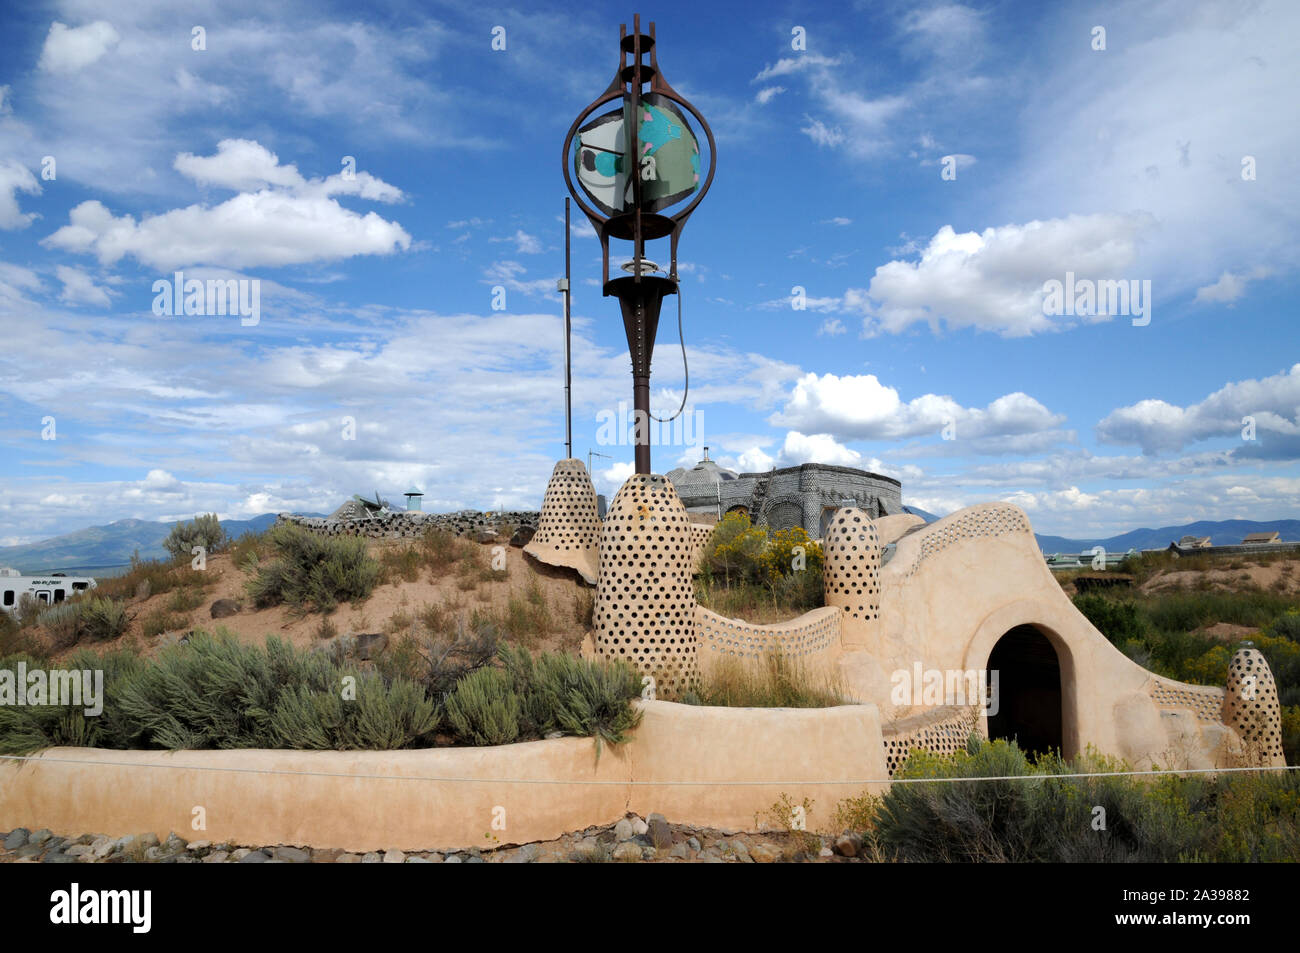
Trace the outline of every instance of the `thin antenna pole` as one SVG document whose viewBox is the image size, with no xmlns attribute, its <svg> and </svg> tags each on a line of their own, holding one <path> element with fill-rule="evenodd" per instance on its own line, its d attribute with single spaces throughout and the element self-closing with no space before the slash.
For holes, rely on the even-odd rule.
<svg viewBox="0 0 1300 953">
<path fill-rule="evenodd" d="M 570 239 L 570 197 L 565 197 L 565 269 L 564 292 L 564 348 L 565 370 L 566 436 L 566 459 L 572 459 L 571 364 L 571 283 Z"/>
</svg>

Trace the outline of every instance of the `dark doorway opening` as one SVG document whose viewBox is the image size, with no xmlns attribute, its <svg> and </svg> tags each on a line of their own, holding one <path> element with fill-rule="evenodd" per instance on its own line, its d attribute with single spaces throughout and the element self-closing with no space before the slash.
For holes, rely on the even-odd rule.
<svg viewBox="0 0 1300 953">
<path fill-rule="evenodd" d="M 1062 701 L 1059 658 L 1051 642 L 1033 625 L 1022 625 L 1009 630 L 994 646 L 987 666 L 991 677 L 993 672 L 998 672 L 997 713 L 988 717 L 989 738 L 1013 740 L 1029 755 L 1061 750 L 1063 746 Z"/>
</svg>

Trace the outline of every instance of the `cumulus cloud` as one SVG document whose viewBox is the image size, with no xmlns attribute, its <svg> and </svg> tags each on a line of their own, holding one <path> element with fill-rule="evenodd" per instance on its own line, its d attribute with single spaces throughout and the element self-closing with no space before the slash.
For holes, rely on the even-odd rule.
<svg viewBox="0 0 1300 953">
<path fill-rule="evenodd" d="M 768 419 L 772 424 L 815 433 L 829 433 L 842 440 L 872 439 L 891 440 L 938 434 L 947 426 L 959 441 L 1041 433 L 1061 425 L 1065 417 L 1052 413 L 1037 400 L 1021 392 L 1004 395 L 983 408 L 965 408 L 949 396 L 926 394 L 903 403 L 896 389 L 881 383 L 875 375 L 838 376 L 833 374 L 807 373 L 798 379 L 784 407 Z"/>
<path fill-rule="evenodd" d="M 756 94 L 755 99 L 760 105 L 765 105 L 778 95 L 786 91 L 785 87 L 779 86 L 764 87 Z"/>
<path fill-rule="evenodd" d="M 24 228 L 37 217 L 35 213 L 21 213 L 16 193 L 41 194 L 41 188 L 35 177 L 27 167 L 14 160 L 2 160 L 0 164 L 0 229 L 13 230 Z"/>
<path fill-rule="evenodd" d="M 860 453 L 844 446 L 835 440 L 831 435 L 823 433 L 806 435 L 797 431 L 788 431 L 780 452 L 780 464 L 785 467 L 806 463 L 819 463 L 831 465 L 858 466 L 863 458 Z"/>
<path fill-rule="evenodd" d="M 70 212 L 69 223 L 41 241 L 44 245 L 75 253 L 94 254 L 107 266 L 128 255 L 149 266 L 167 269 L 198 264 L 229 267 L 280 266 L 341 259 L 362 255 L 383 255 L 410 248 L 410 235 L 397 223 L 370 212 L 362 215 L 339 204 L 333 197 L 342 193 L 385 202 L 401 201 L 402 191 L 363 172 L 307 180 L 291 165 L 280 165 L 277 156 L 253 140 L 222 140 L 215 155 L 205 158 L 184 152 L 176 157 L 175 168 L 199 183 L 231 189 L 259 189 L 241 193 L 216 206 L 193 205 L 136 221 L 132 215 L 116 216 L 98 200 L 83 201 Z"/>
<path fill-rule="evenodd" d="M 1269 377 L 1226 384 L 1199 403 L 1181 407 L 1160 399 L 1147 399 L 1113 411 L 1097 424 L 1096 437 L 1102 443 L 1140 446 L 1145 455 L 1180 450 L 1190 444 L 1216 437 L 1242 438 L 1246 427 L 1245 418 L 1252 418 L 1256 438 L 1263 446 L 1245 455 L 1262 456 L 1270 453 L 1266 443 L 1270 435 L 1287 457 L 1300 454 L 1300 363 L 1288 371 Z"/>
<path fill-rule="evenodd" d="M 971 327 L 1013 337 L 1063 328 L 1075 321 L 1106 321 L 1111 316 L 1057 316 L 1044 314 L 1044 283 L 1049 280 L 1065 281 L 1066 272 L 1073 272 L 1076 280 L 1126 280 L 1142 276 L 1131 274 L 1138 238 L 1152 223 L 1147 215 L 1097 214 L 1008 225 L 960 234 L 947 224 L 937 231 L 915 261 L 894 260 L 877 268 L 868 289 L 847 289 L 842 307 L 863 313 L 863 334 L 898 333 L 919 322 L 953 329 Z"/>
<path fill-rule="evenodd" d="M 81 27 L 71 28 L 56 20 L 51 26 L 46 38 L 38 64 L 39 69 L 52 73 L 73 73 L 99 60 L 121 39 L 116 29 L 107 21 L 96 21 Z"/>
<path fill-rule="evenodd" d="M 94 283 L 91 277 L 81 270 L 73 267 L 60 265 L 56 269 L 56 274 L 63 287 L 59 299 L 70 304 L 89 304 L 101 307 L 111 307 L 111 300 L 108 292 Z"/>
</svg>

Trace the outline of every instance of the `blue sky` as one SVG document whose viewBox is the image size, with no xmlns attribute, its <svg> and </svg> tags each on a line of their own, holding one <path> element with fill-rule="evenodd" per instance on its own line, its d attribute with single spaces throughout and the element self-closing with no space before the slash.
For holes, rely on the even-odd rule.
<svg viewBox="0 0 1300 953">
<path fill-rule="evenodd" d="M 1299 7 L 1291 3 L 1002 4 L 661 4 L 654 10 L 663 75 L 710 120 L 717 138 L 718 177 L 685 230 L 679 254 L 693 417 L 714 458 L 740 470 L 815 461 L 859 466 L 899 477 L 906 502 L 940 513 L 993 498 L 1023 505 L 1038 531 L 1084 537 L 1196 519 L 1295 518 L 1300 494 L 1300 336 L 1295 329 L 1300 220 Z M 60 2 L 4 12 L 0 58 L 0 544 L 17 544 L 107 520 L 330 510 L 351 493 L 424 488 L 426 509 L 535 508 L 563 444 L 562 327 L 554 280 L 563 273 L 561 144 L 570 122 L 612 79 L 624 5 L 410 4 Z M 589 225 L 574 213 L 574 455 L 596 449 L 596 486 L 610 495 L 631 471 L 631 446 L 598 443 L 599 416 L 631 400 L 629 365 L 616 301 L 599 296 L 599 248 Z M 182 268 L 188 277 L 257 279 L 260 317 L 155 315 L 153 285 Z M 1077 278 L 1151 282 L 1150 316 L 1047 314 L 1044 282 Z M 682 396 L 673 301 L 667 303 L 654 364 L 655 408 L 671 413 Z M 699 459 L 700 446 L 656 446 L 656 472 Z M 493 288 L 505 288 L 506 310 L 492 310 Z M 492 50 L 494 27 L 504 27 L 505 50 Z"/>
</svg>

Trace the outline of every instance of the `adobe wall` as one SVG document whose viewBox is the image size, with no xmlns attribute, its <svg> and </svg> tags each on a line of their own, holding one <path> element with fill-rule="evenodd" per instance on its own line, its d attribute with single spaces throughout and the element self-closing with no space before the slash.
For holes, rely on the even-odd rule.
<svg viewBox="0 0 1300 953">
<path fill-rule="evenodd" d="M 552 839 L 564 833 L 618 820 L 628 810 L 719 828 L 756 830 L 755 814 L 768 810 L 784 793 L 797 803 L 808 797 L 827 815 L 837 801 L 863 793 L 862 779 L 886 779 L 879 719 L 874 705 L 795 710 L 710 708 L 641 700 L 642 722 L 623 747 L 604 746 L 598 759 L 592 738 L 568 738 L 492 747 L 381 751 L 216 750 L 168 752 L 70 748 L 48 749 L 30 762 L 0 761 L 0 829 L 48 827 L 57 834 L 76 835 L 89 831 L 115 836 L 151 831 L 244 846 L 279 844 L 362 851 L 485 847 Z M 191 828 L 194 807 L 205 809 L 206 830 Z M 492 831 L 502 808 L 506 830 Z M 808 826 L 815 829 L 821 814 L 813 814 Z"/>
</svg>

